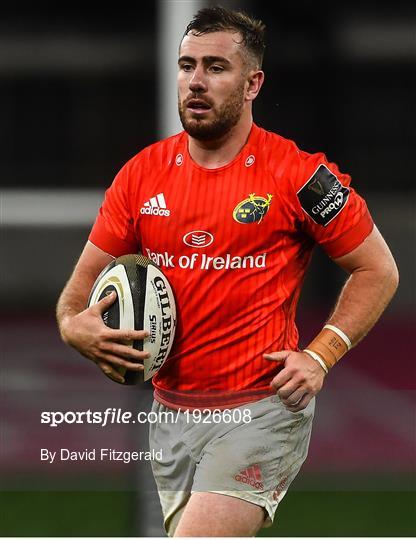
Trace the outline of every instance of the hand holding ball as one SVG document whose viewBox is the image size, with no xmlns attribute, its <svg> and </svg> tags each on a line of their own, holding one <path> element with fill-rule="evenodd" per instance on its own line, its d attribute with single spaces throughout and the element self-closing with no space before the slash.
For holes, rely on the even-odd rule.
<svg viewBox="0 0 416 540">
<path fill-rule="evenodd" d="M 132 254 L 119 257 L 106 266 L 100 274 L 92 288 L 88 302 L 89 307 L 97 303 L 108 294 L 114 291 L 118 297 L 102 315 L 104 322 L 109 328 L 131 330 L 145 330 L 150 334 L 147 339 L 132 342 L 128 344 L 137 350 L 148 352 L 151 356 L 144 360 L 144 381 L 150 379 L 160 368 L 166 360 L 170 352 L 174 340 L 176 325 L 176 306 L 172 289 L 166 277 L 159 268 L 149 259 L 141 254 L 137 255 Z M 134 384 L 138 382 L 139 374 L 132 371 L 127 371 L 124 376 L 126 384 Z"/>
</svg>

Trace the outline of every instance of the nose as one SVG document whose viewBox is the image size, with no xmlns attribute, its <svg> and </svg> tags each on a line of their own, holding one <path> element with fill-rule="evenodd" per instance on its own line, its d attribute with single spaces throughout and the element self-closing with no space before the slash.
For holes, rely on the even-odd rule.
<svg viewBox="0 0 416 540">
<path fill-rule="evenodd" d="M 193 92 L 199 92 L 199 93 L 207 91 L 207 88 L 205 80 L 204 71 L 201 67 L 196 67 L 189 82 L 189 89 Z"/>
</svg>

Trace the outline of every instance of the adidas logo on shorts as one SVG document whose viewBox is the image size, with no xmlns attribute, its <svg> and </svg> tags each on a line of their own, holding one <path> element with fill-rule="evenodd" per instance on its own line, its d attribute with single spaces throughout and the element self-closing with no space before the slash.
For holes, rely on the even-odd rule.
<svg viewBox="0 0 416 540">
<path fill-rule="evenodd" d="M 281 480 L 274 491 L 272 495 L 272 496 L 275 501 L 279 500 L 281 494 L 286 490 L 288 481 L 288 476 L 284 476 Z"/>
<path fill-rule="evenodd" d="M 261 470 L 258 464 L 255 464 L 242 471 L 234 477 L 237 481 L 242 483 L 247 484 L 257 489 L 264 489 L 264 486 L 262 477 Z"/>
<path fill-rule="evenodd" d="M 144 203 L 142 208 L 140 210 L 140 214 L 159 216 L 163 216 L 167 217 L 170 215 L 170 211 L 167 207 L 163 192 L 159 194 L 153 197 L 148 201 Z"/>
</svg>

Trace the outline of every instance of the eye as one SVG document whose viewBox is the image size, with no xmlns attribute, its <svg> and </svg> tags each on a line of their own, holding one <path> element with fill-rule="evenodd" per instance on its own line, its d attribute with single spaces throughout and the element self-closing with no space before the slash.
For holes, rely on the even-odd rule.
<svg viewBox="0 0 416 540">
<path fill-rule="evenodd" d="M 224 68 L 222 66 L 216 65 L 214 65 L 210 67 L 210 70 L 215 73 L 220 73 L 224 71 Z"/>
<path fill-rule="evenodd" d="M 193 69 L 193 66 L 190 64 L 180 64 L 180 66 L 179 66 L 182 71 L 189 72 Z"/>
</svg>

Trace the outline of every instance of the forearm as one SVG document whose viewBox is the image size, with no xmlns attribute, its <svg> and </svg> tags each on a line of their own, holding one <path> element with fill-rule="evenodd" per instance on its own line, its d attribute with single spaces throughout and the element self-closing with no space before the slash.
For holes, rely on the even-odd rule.
<svg viewBox="0 0 416 540">
<path fill-rule="evenodd" d="M 82 312 L 87 306 L 87 302 L 90 291 L 95 279 L 95 277 L 90 273 L 76 270 L 66 285 L 58 301 L 56 309 L 56 316 L 58 324 L 62 336 L 64 339 L 63 327 L 66 320 Z"/>
<path fill-rule="evenodd" d="M 58 325 L 63 339 L 65 340 L 64 329 L 66 322 L 86 309 L 89 294 L 97 276 L 108 263 L 113 260 L 112 256 L 104 252 L 89 242 L 88 241 L 79 259 L 71 277 L 65 287 L 57 303 L 56 314 Z"/>
<path fill-rule="evenodd" d="M 305 349 L 307 353 L 320 363 L 322 368 L 327 371 L 333 367 L 352 345 L 356 345 L 369 331 L 375 324 L 395 293 L 398 285 L 398 271 L 393 257 L 387 245 L 375 226 L 373 231 L 361 245 L 350 253 L 334 261 L 350 274 L 341 292 L 332 314 L 323 329 Z"/>
<path fill-rule="evenodd" d="M 341 329 L 349 338 L 354 346 L 371 330 L 391 300 L 397 288 L 398 282 L 396 266 L 392 265 L 382 272 L 366 269 L 354 271 L 348 279 L 343 288 L 328 323 Z"/>
</svg>

